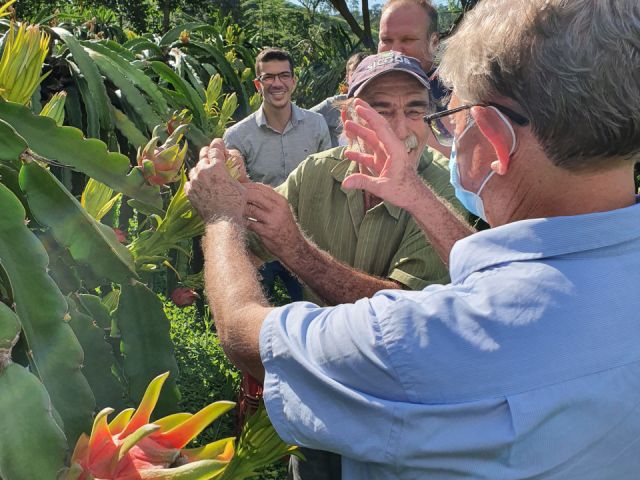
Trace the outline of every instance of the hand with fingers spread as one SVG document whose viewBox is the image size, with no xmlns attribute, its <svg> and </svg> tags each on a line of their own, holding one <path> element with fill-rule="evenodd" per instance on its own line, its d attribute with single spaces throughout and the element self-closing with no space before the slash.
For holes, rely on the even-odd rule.
<svg viewBox="0 0 640 480">
<path fill-rule="evenodd" d="M 297 247 L 305 242 L 304 238 L 295 219 L 289 203 L 284 197 L 267 185 L 256 183 L 250 183 L 246 186 L 246 205 L 244 215 L 247 220 L 246 227 L 260 236 L 265 247 L 273 254 L 286 263 L 288 257 L 295 254 Z"/>
<path fill-rule="evenodd" d="M 230 176 L 226 165 L 229 155 L 221 139 L 215 139 L 209 146 L 201 149 L 199 162 L 189 173 L 189 180 L 185 186 L 185 192 L 194 207 L 206 223 L 210 223 L 219 218 L 227 218 L 239 223 L 243 222 L 242 216 L 245 208 L 245 187 Z"/>
<path fill-rule="evenodd" d="M 345 122 L 344 130 L 349 138 L 357 137 L 363 141 L 370 153 L 348 151 L 344 154 L 351 160 L 355 161 L 375 174 L 356 173 L 349 176 L 343 181 L 343 187 L 350 189 L 362 189 L 407 210 L 417 198 L 417 193 L 423 184 L 417 173 L 416 167 L 420 152 L 411 153 L 408 145 L 397 137 L 387 120 L 361 99 L 355 101 L 357 115 L 365 122 L 366 126 L 350 121 Z"/>
</svg>

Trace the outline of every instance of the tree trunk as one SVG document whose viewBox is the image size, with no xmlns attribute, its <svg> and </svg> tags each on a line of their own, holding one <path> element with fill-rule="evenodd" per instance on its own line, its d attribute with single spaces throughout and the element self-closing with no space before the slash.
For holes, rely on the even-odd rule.
<svg viewBox="0 0 640 480">
<path fill-rule="evenodd" d="M 364 28 L 360 26 L 355 18 L 350 11 L 346 2 L 346 0 L 330 0 L 331 5 L 336 9 L 345 20 L 353 33 L 354 33 L 367 49 L 375 50 L 372 37 L 368 7 L 368 0 L 362 0 Z"/>
<path fill-rule="evenodd" d="M 169 30 L 170 26 L 170 15 L 171 9 L 168 1 L 163 3 L 163 20 L 162 29 L 163 33 L 165 33 Z"/>
<path fill-rule="evenodd" d="M 375 46 L 373 42 L 371 26 L 370 18 L 369 5 L 369 0 L 361 0 L 363 24 L 363 29 L 366 36 L 366 41 L 363 41 L 363 44 L 373 51 L 375 51 Z"/>
</svg>

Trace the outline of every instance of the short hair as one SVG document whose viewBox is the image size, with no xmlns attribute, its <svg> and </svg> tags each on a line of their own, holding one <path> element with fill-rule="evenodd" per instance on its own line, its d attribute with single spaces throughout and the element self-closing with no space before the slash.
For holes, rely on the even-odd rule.
<svg viewBox="0 0 640 480">
<path fill-rule="evenodd" d="M 346 71 L 346 75 L 348 78 L 349 72 L 353 72 L 362 61 L 365 58 L 370 54 L 366 52 L 357 52 L 349 57 L 346 63 L 345 69 Z"/>
<path fill-rule="evenodd" d="M 255 63 L 255 69 L 256 75 L 260 75 L 261 71 L 260 72 L 259 64 L 271 61 L 288 61 L 290 66 L 291 72 L 293 75 L 294 71 L 294 62 L 292 56 L 286 51 L 282 49 L 274 47 L 270 47 L 264 49 L 258 53 Z"/>
<path fill-rule="evenodd" d="M 430 20 L 428 34 L 437 33 L 439 32 L 438 25 L 438 13 L 436 8 L 432 4 L 430 0 L 388 0 L 381 9 L 381 16 L 389 9 L 397 5 L 406 4 L 413 4 L 418 6 L 424 10 Z"/>
<path fill-rule="evenodd" d="M 445 42 L 445 50 L 439 69 L 439 76 L 463 102 L 515 102 L 530 120 L 532 131 L 547 156 L 556 166 L 574 171 L 603 169 L 625 161 L 637 159 L 640 149 L 640 7 L 638 0 L 595 1 L 591 0 L 484 0 L 466 14 L 457 32 Z"/>
</svg>

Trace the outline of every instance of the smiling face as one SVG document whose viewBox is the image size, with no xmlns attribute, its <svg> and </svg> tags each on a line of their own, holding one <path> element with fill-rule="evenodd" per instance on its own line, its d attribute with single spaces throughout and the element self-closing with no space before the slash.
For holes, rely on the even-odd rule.
<svg viewBox="0 0 640 480">
<path fill-rule="evenodd" d="M 378 53 L 393 50 L 415 58 L 419 60 L 423 69 L 427 72 L 433 67 L 433 55 L 438 43 L 438 34 L 430 33 L 430 19 L 425 10 L 416 4 L 402 3 L 391 7 L 383 13 L 380 23 Z"/>
<path fill-rule="evenodd" d="M 406 143 L 411 158 L 417 163 L 426 145 L 429 133 L 428 127 L 423 120 L 424 115 L 430 112 L 430 102 L 428 90 L 410 74 L 402 72 L 392 72 L 376 78 L 366 85 L 358 97 L 370 104 L 373 108 L 385 118 L 397 136 Z"/>
<path fill-rule="evenodd" d="M 269 80 L 260 81 L 259 79 L 254 80 L 254 85 L 263 98 L 264 103 L 267 108 L 272 108 L 277 109 L 288 108 L 291 100 L 291 96 L 295 88 L 296 82 L 289 62 L 285 60 L 273 60 L 265 62 L 259 62 L 259 68 L 258 77 L 266 76 Z M 289 73 L 289 79 L 284 79 L 278 74 Z"/>
</svg>

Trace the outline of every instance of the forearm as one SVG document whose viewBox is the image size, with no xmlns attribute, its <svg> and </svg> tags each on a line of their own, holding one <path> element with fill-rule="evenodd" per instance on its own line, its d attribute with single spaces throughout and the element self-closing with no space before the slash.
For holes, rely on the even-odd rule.
<svg viewBox="0 0 640 480">
<path fill-rule="evenodd" d="M 476 232 L 445 200 L 437 196 L 429 186 L 418 180 L 415 190 L 416 198 L 406 208 L 424 232 L 433 248 L 444 263 L 448 266 L 450 253 L 453 246 L 457 241 Z"/>
<path fill-rule="evenodd" d="M 205 260 L 205 288 L 214 316 L 216 327 L 223 349 L 232 362 L 242 370 L 247 371 L 259 380 L 263 379 L 264 373 L 259 354 L 259 334 L 262 323 L 270 311 L 259 284 L 255 268 L 252 264 L 245 246 L 245 233 L 243 228 L 228 220 L 220 220 L 207 225 L 203 245 Z"/>
<path fill-rule="evenodd" d="M 396 289 L 401 287 L 394 281 L 373 276 L 342 263 L 320 249 L 307 239 L 303 238 L 284 254 L 279 259 L 309 287 L 329 305 L 335 305 L 345 303 L 352 303 L 362 298 L 373 296 L 377 292 L 384 289 Z"/>
</svg>

